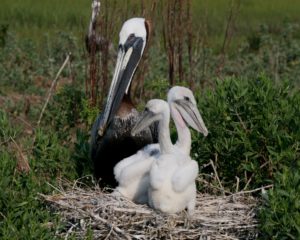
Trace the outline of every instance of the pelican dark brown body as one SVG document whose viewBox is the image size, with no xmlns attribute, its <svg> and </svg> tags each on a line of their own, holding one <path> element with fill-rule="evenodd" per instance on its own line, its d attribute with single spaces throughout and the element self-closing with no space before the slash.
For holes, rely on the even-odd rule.
<svg viewBox="0 0 300 240">
<path fill-rule="evenodd" d="M 94 166 L 94 172 L 96 179 L 100 179 L 99 184 L 102 186 L 108 185 L 112 187 L 116 187 L 117 183 L 114 177 L 113 170 L 114 166 L 121 160 L 134 154 L 139 150 L 150 143 L 157 142 L 157 135 L 156 127 L 149 128 L 134 137 L 130 134 L 133 127 L 139 119 L 139 113 L 134 109 L 132 109 L 130 114 L 125 117 L 117 116 L 113 119 L 106 132 L 104 136 L 97 135 L 94 140 L 95 141 L 92 145 L 92 149 L 91 154 L 93 160 Z"/>
<path fill-rule="evenodd" d="M 133 18 L 128 20 L 124 23 L 120 32 L 118 55 L 114 74 L 108 95 L 105 107 L 94 123 L 91 134 L 91 156 L 94 166 L 95 177 L 100 180 L 99 183 L 104 186 L 108 185 L 112 187 L 116 186 L 116 183 L 113 172 L 114 166 L 123 159 L 134 154 L 143 147 L 151 143 L 158 141 L 156 127 L 146 129 L 140 134 L 136 136 L 131 136 L 131 131 L 133 127 L 138 120 L 140 115 L 134 107 L 130 99 L 130 88 L 132 79 L 139 62 L 143 54 L 146 44 L 149 29 L 148 22 L 141 18 Z"/>
</svg>

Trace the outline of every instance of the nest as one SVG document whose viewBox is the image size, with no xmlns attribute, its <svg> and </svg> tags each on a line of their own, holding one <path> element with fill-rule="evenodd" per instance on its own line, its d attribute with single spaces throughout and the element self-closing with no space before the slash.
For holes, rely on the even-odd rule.
<svg viewBox="0 0 300 240">
<path fill-rule="evenodd" d="M 45 201 L 49 203 L 55 212 L 59 213 L 66 228 L 56 233 L 65 239 L 72 236 L 78 239 L 84 239 L 91 233 L 94 239 L 204 239 L 211 240 L 216 239 L 220 240 L 245 239 L 257 239 L 257 230 L 256 209 L 258 200 L 253 197 L 246 192 L 240 192 L 225 196 L 215 196 L 207 194 L 198 193 L 196 207 L 194 215 L 189 218 L 185 211 L 171 215 L 164 214 L 154 210 L 145 205 L 138 205 L 124 198 L 117 197 L 112 195 L 108 192 L 97 187 L 92 188 L 88 187 L 79 187 L 78 185 L 56 190 L 60 193 L 53 195 L 42 195 Z"/>
</svg>

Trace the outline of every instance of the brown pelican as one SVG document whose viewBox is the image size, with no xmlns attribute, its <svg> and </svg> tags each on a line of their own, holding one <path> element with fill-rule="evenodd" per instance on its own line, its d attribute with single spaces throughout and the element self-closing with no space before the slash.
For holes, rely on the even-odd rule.
<svg viewBox="0 0 300 240">
<path fill-rule="evenodd" d="M 134 136 L 131 135 L 132 128 L 139 118 L 139 114 L 134 107 L 130 97 L 130 87 L 133 76 L 144 51 L 146 45 L 147 37 L 149 33 L 149 23 L 142 18 L 133 18 L 126 21 L 123 25 L 119 35 L 119 46 L 116 66 L 104 110 L 96 119 L 92 128 L 91 135 L 91 157 L 94 163 L 94 170 L 96 179 L 101 179 L 100 183 L 106 185 L 115 186 L 116 184 L 113 173 L 114 166 L 121 160 L 133 154 L 146 145 L 157 141 L 154 128 L 145 128 L 141 134 Z"/>
<path fill-rule="evenodd" d="M 149 174 L 153 161 L 160 156 L 160 149 L 159 144 L 150 144 L 135 154 L 122 160 L 115 166 L 114 171 L 115 177 L 119 184 L 115 191 L 116 195 L 120 194 L 137 203 L 148 203 Z M 188 88 L 176 86 L 170 89 L 168 93 L 168 102 L 172 117 L 175 123 L 178 135 L 178 140 L 174 146 L 185 155 L 189 155 L 191 146 L 191 135 L 188 126 L 190 126 L 197 131 L 202 133 L 206 136 L 208 132 L 200 114 L 197 108 L 196 102 L 192 92 Z M 181 173 L 174 179 L 177 179 L 176 187 L 182 190 L 182 186 L 185 182 L 181 180 Z M 193 170 L 198 168 L 192 166 Z"/>
</svg>

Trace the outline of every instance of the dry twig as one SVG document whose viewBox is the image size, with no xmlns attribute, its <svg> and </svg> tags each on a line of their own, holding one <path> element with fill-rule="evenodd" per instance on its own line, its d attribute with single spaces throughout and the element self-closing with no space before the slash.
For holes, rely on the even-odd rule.
<svg viewBox="0 0 300 240">
<path fill-rule="evenodd" d="M 61 73 L 67 64 L 70 58 L 70 52 L 66 57 L 66 58 L 64 62 L 58 72 L 55 78 L 52 82 L 51 86 L 49 90 L 47 98 L 40 114 L 37 124 L 37 126 L 39 126 L 44 113 L 47 106 L 52 95 L 54 87 L 55 87 L 58 79 Z"/>
<path fill-rule="evenodd" d="M 215 166 L 212 160 L 210 160 L 210 164 L 212 167 L 214 171 L 214 173 L 218 182 L 218 183 L 220 187 L 220 190 L 221 188 L 224 195 L 224 188 L 220 180 Z M 217 156 L 219 155 L 215 154 L 215 160 L 217 163 Z"/>
<path fill-rule="evenodd" d="M 27 156 L 25 155 L 24 154 L 22 149 L 21 148 L 11 136 L 10 138 L 12 142 L 13 142 L 15 147 L 17 151 L 17 163 L 16 170 L 21 173 L 26 173 L 26 174 L 30 172 L 30 168 Z"/>
</svg>

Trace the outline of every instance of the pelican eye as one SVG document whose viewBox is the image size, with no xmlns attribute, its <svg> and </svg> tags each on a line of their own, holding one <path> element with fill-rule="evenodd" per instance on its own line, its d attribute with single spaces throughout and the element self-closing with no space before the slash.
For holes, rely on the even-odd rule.
<svg viewBox="0 0 300 240">
<path fill-rule="evenodd" d="M 135 34 L 131 33 L 128 37 L 127 40 L 130 40 L 135 37 Z"/>
<path fill-rule="evenodd" d="M 188 101 L 189 103 L 191 101 L 189 97 L 188 96 L 184 96 L 184 100 Z"/>
</svg>

